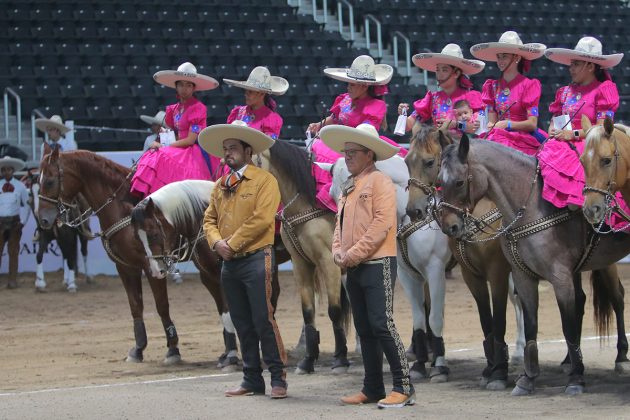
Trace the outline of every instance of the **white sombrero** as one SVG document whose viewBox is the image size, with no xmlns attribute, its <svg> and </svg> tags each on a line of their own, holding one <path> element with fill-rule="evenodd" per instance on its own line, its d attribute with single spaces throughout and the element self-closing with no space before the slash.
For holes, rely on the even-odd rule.
<svg viewBox="0 0 630 420">
<path fill-rule="evenodd" d="M 459 68 L 464 74 L 469 75 L 476 74 L 482 71 L 485 67 L 485 63 L 479 60 L 465 59 L 460 46 L 452 43 L 447 45 L 442 49 L 441 53 L 422 53 L 414 55 L 412 59 L 414 64 L 418 67 L 425 70 L 435 72 L 438 64 L 447 64 Z"/>
<path fill-rule="evenodd" d="M 240 120 L 236 120 L 229 124 L 217 124 L 204 128 L 200 133 L 198 139 L 200 146 L 210 154 L 219 157 L 223 157 L 223 142 L 228 139 L 237 139 L 246 143 L 252 147 L 254 154 L 260 153 L 270 148 L 275 142 L 272 138 L 258 130 L 248 127 L 246 123 Z"/>
<path fill-rule="evenodd" d="M 481 60 L 492 62 L 497 62 L 497 54 L 504 53 L 519 55 L 527 60 L 534 60 L 542 57 L 546 48 L 545 44 L 533 43 L 523 44 L 518 34 L 513 31 L 507 31 L 502 34 L 498 42 L 490 42 L 473 45 L 470 50 L 473 56 Z"/>
<path fill-rule="evenodd" d="M 7 156 L 4 156 L 4 157 L 0 159 L 0 169 L 6 167 L 10 167 L 14 169 L 14 171 L 18 171 L 24 168 L 25 167 L 25 163 L 23 160 Z"/>
<path fill-rule="evenodd" d="M 591 62 L 600 65 L 603 69 L 615 67 L 620 62 L 625 54 L 621 53 L 606 55 L 602 54 L 602 45 L 600 41 L 593 37 L 583 37 L 578 42 L 574 49 L 558 48 L 550 48 L 545 51 L 545 56 L 549 59 L 555 62 L 566 65 L 570 65 L 572 60 L 577 60 Z"/>
<path fill-rule="evenodd" d="M 155 116 L 143 115 L 140 116 L 140 119 L 144 122 L 149 125 L 152 125 L 156 124 L 166 128 L 167 126 L 165 122 L 165 117 L 166 115 L 164 111 L 158 111 Z"/>
<path fill-rule="evenodd" d="M 342 153 L 345 147 L 345 142 L 353 142 L 373 151 L 378 161 L 389 159 L 398 153 L 400 149 L 386 142 L 380 138 L 376 129 L 370 124 L 365 123 L 359 125 L 355 128 L 342 125 L 329 125 L 322 128 L 319 134 L 322 141 L 329 147 L 337 152 Z"/>
<path fill-rule="evenodd" d="M 353 83 L 360 83 L 368 85 L 384 85 L 390 82 L 393 75 L 393 68 L 386 64 L 375 64 L 374 59 L 367 55 L 362 55 L 354 59 L 350 68 L 328 68 L 323 70 L 327 76 L 337 80 Z"/>
<path fill-rule="evenodd" d="M 253 69 L 246 81 L 240 81 L 229 79 L 223 79 L 223 81 L 229 85 L 249 90 L 262 92 L 274 95 L 282 95 L 289 89 L 289 82 L 284 78 L 276 76 L 272 76 L 266 67 L 258 66 Z"/>
<path fill-rule="evenodd" d="M 197 73 L 197 70 L 195 66 L 189 62 L 187 62 L 180 65 L 177 70 L 165 70 L 156 72 L 153 77 L 156 82 L 168 87 L 175 88 L 176 81 L 187 81 L 195 84 L 195 91 L 202 91 L 216 89 L 220 83 L 212 77 Z"/>
<path fill-rule="evenodd" d="M 68 132 L 72 130 L 65 126 L 60 116 L 58 115 L 53 115 L 50 119 L 40 118 L 35 120 L 35 124 L 36 128 L 43 132 L 46 132 L 48 128 L 55 128 L 59 130 L 62 134 L 66 134 Z"/>
</svg>

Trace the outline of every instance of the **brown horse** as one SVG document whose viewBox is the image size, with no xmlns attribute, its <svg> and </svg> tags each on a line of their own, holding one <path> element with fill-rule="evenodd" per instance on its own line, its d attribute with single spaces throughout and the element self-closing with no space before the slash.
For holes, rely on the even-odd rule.
<svg viewBox="0 0 630 420">
<path fill-rule="evenodd" d="M 129 169 L 89 151 L 74 151 L 60 154 L 57 149 L 42 159 L 40 166 L 40 200 L 39 217 L 42 228 L 50 228 L 60 216 L 65 217 L 67 205 L 78 193 L 82 193 L 88 203 L 98 217 L 102 229 L 101 238 L 106 251 L 115 264 L 126 291 L 134 324 L 135 346 L 128 352 L 127 361 L 139 362 L 143 360 L 143 352 L 147 345 L 147 336 L 143 318 L 142 271 L 146 274 L 155 299 L 157 311 L 162 321 L 166 336 L 168 350 L 164 361 L 167 365 L 181 360 L 176 329 L 170 317 L 166 280 L 157 278 L 152 273 L 142 244 L 135 235 L 130 223 L 131 210 L 139 200 L 129 193 L 131 173 Z M 223 316 L 227 311 L 216 272 L 208 273 L 201 271 L 201 278 L 203 283 L 213 296 L 219 313 Z"/>
<path fill-rule="evenodd" d="M 623 291 L 613 263 L 630 252 L 630 236 L 621 234 L 593 237 L 591 228 L 579 212 L 556 208 L 542 198 L 542 182 L 539 177 L 539 169 L 535 159 L 512 149 L 484 140 L 469 140 L 465 134 L 459 144 L 448 145 L 444 150 L 437 183 L 441 188 L 442 201 L 438 212 L 443 232 L 459 239 L 466 238 L 469 232 L 470 221 L 476 222 L 470 211 L 483 197 L 492 200 L 503 215 L 503 226 L 495 232 L 501 239 L 502 250 L 509 259 L 516 288 L 523 307 L 526 339 L 524 374 L 519 377 L 511 395 L 525 395 L 533 392 L 535 379 L 539 374 L 537 338 L 538 281 L 544 277 L 553 285 L 561 316 L 563 333 L 567 344 L 571 365 L 566 394 L 577 394 L 584 391 L 584 367 L 580 346 L 584 299 L 581 287 L 581 270 L 608 270 L 605 277 L 602 271 L 593 271 L 594 300 L 596 319 L 600 331 L 607 327 L 611 304 L 617 316 L 618 338 L 616 363 L 628 364 L 627 354 L 628 346 L 625 334 Z"/>
<path fill-rule="evenodd" d="M 502 253 L 499 241 L 494 240 L 474 243 L 467 243 L 450 238 L 449 247 L 460 265 L 464 280 L 476 302 L 484 336 L 483 347 L 487 362 L 487 366 L 482 373 L 481 383 L 491 390 L 506 389 L 508 374 L 508 348 L 505 342 L 506 318 L 506 307 L 509 284 L 510 264 Z M 423 124 L 419 129 L 414 130 L 408 154 L 405 159 L 410 175 L 407 213 L 411 219 L 422 220 L 428 215 L 429 201 L 435 199 L 434 185 L 438 174 L 443 146 L 454 143 L 450 134 Z M 480 218 L 496 209 L 493 203 L 487 200 L 482 200 L 474 207 L 473 214 Z M 522 310 L 516 301 L 517 322 L 522 320 Z M 498 214 L 495 221 L 487 221 L 496 228 L 501 223 Z M 521 355 L 524 343 L 524 338 L 522 343 L 517 343 L 517 353 Z M 488 291 L 487 282 L 490 284 L 491 300 Z M 489 236 L 482 233 L 480 239 Z"/>
<path fill-rule="evenodd" d="M 328 315 L 332 322 L 335 341 L 332 370 L 336 373 L 346 372 L 349 366 L 347 356 L 346 333 L 350 317 L 350 307 L 341 280 L 341 270 L 333 263 L 332 252 L 332 242 L 335 220 L 335 215 L 331 212 L 317 209 L 315 198 L 315 182 L 310 161 L 305 151 L 286 142 L 277 141 L 271 149 L 254 158 L 256 163 L 263 168 L 268 170 L 277 178 L 284 207 L 281 213 L 282 225 L 281 233 L 283 242 L 291 256 L 295 276 L 300 292 L 305 329 L 306 354 L 296 367 L 296 373 L 313 373 L 314 365 L 319 356 L 319 335 L 315 323 L 315 298 L 325 283 L 328 300 Z"/>
</svg>

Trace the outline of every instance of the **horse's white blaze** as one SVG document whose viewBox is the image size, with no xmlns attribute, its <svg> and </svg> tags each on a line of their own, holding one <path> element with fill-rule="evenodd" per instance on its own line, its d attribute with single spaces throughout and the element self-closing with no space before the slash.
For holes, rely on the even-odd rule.
<svg viewBox="0 0 630 420">
<path fill-rule="evenodd" d="M 162 278 L 166 275 L 160 272 L 159 266 L 156 260 L 154 259 L 148 243 L 147 235 L 145 231 L 139 228 L 138 232 L 138 236 L 145 250 L 145 252 L 149 260 L 149 265 L 152 275 L 157 278 Z"/>
<path fill-rule="evenodd" d="M 447 183 L 449 178 L 449 174 L 447 168 L 444 166 L 442 166 L 441 171 L 442 175 L 442 179 L 444 183 Z"/>
</svg>

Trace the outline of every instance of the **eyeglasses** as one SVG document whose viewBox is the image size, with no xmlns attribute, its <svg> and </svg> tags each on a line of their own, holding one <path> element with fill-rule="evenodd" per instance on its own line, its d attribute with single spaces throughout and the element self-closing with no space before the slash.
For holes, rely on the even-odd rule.
<svg viewBox="0 0 630 420">
<path fill-rule="evenodd" d="M 346 149 L 341 151 L 346 156 L 351 158 L 355 156 L 358 152 L 363 152 L 365 153 L 369 151 L 369 149 Z"/>
</svg>

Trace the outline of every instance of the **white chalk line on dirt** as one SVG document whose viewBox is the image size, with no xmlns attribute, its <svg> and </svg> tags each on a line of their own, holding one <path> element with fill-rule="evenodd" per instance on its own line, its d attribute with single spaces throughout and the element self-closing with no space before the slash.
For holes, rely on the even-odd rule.
<svg viewBox="0 0 630 420">
<path fill-rule="evenodd" d="M 226 373 L 224 374 L 217 374 L 193 376 L 177 378 L 172 378 L 152 380 L 131 382 L 81 386 L 77 387 L 55 388 L 27 391 L 12 392 L 0 393 L 0 397 L 27 395 L 46 393 L 62 392 L 76 390 L 100 389 L 118 387 L 140 385 L 155 384 L 173 382 L 212 378 L 230 376 Z M 564 343 L 565 339 L 554 339 L 550 340 L 539 341 L 538 344 L 555 344 Z M 473 351 L 477 351 L 479 349 L 467 348 L 448 350 L 448 353 L 461 353 Z M 591 341 L 600 340 L 602 336 L 592 336 L 588 337 L 583 337 L 581 341 Z M 626 336 L 630 336 L 629 332 Z"/>
<path fill-rule="evenodd" d="M 176 378 L 171 378 L 151 380 L 132 382 L 117 383 L 96 385 L 92 385 L 73 387 L 55 388 L 27 391 L 12 392 L 0 393 L 0 397 L 27 395 L 45 393 L 63 392 L 77 390 L 82 390 L 97 389 L 119 387 L 139 385 L 146 385 L 164 383 L 213 378 L 229 376 L 229 373 L 224 373 L 222 374 L 217 374 L 193 376 Z"/>
</svg>

